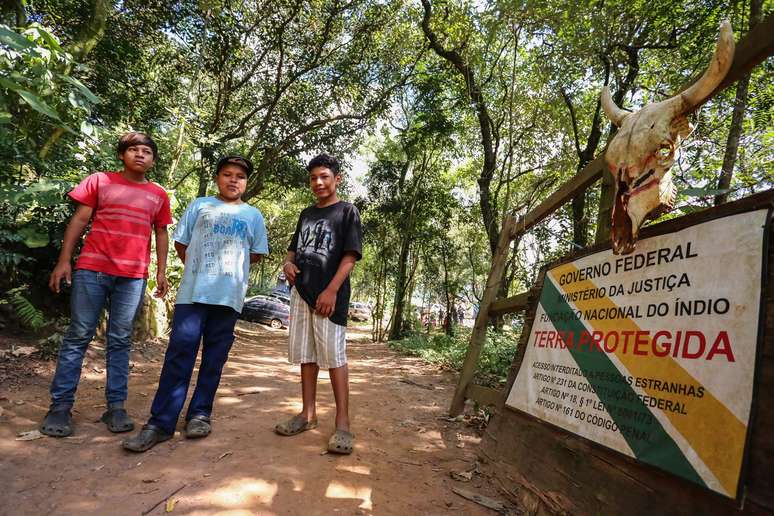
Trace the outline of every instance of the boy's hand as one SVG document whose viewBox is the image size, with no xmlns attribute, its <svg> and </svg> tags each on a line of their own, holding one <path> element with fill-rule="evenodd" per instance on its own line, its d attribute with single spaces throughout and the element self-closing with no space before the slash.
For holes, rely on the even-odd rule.
<svg viewBox="0 0 774 516">
<path fill-rule="evenodd" d="M 325 317 L 329 317 L 333 312 L 335 308 L 336 298 L 336 292 L 326 288 L 317 298 L 315 309 L 318 314 Z"/>
<path fill-rule="evenodd" d="M 291 285 L 294 285 L 296 277 L 300 270 L 294 263 L 290 262 L 285 262 L 283 266 L 283 271 L 285 274 L 287 279 Z"/>
<path fill-rule="evenodd" d="M 156 288 L 154 293 L 154 297 L 159 298 L 163 298 L 168 293 L 169 289 L 169 284 L 165 274 L 157 271 L 156 278 Z"/>
<path fill-rule="evenodd" d="M 60 293 L 60 285 L 63 279 L 68 285 L 71 285 L 72 279 L 72 268 L 69 262 L 58 262 L 51 274 L 49 285 L 50 290 L 56 293 Z"/>
</svg>

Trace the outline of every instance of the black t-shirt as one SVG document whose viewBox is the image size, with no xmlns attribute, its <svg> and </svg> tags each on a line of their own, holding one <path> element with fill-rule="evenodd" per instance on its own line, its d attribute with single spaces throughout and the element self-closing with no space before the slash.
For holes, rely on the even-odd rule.
<svg viewBox="0 0 774 516">
<path fill-rule="evenodd" d="M 295 264 L 301 271 L 296 277 L 295 286 L 299 294 L 310 307 L 314 308 L 317 298 L 330 283 L 337 271 L 345 252 L 355 252 L 358 260 L 362 257 L 362 229 L 358 209 L 349 202 L 340 201 L 332 205 L 322 208 L 311 206 L 302 211 L 288 250 L 295 252 Z M 350 296 L 350 282 L 348 276 L 337 293 L 335 310 L 329 318 L 334 323 L 346 326 L 348 308 Z"/>
</svg>

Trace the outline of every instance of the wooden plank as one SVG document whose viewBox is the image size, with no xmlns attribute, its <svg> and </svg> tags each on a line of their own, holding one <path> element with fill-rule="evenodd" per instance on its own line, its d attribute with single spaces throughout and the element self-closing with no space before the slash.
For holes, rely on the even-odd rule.
<svg viewBox="0 0 774 516">
<path fill-rule="evenodd" d="M 515 220 L 512 216 L 504 217 L 499 239 L 486 285 L 482 297 L 478 313 L 471 336 L 466 356 L 450 408 L 450 415 L 455 416 L 461 414 L 464 408 L 465 396 L 468 385 L 472 382 L 485 339 L 489 316 L 489 309 L 491 304 L 496 298 L 502 279 L 510 249 L 511 237 Z"/>
<path fill-rule="evenodd" d="M 470 382 L 466 390 L 466 398 L 475 401 L 481 405 L 488 406 L 493 405 L 495 406 L 499 404 L 503 394 L 500 390 L 482 386 Z"/>
<path fill-rule="evenodd" d="M 558 513 L 571 514 L 684 515 L 688 514 L 725 515 L 737 513 L 738 504 L 734 501 L 720 496 L 647 465 L 642 464 L 541 421 L 527 414 L 507 409 L 490 422 L 497 440 L 485 437 L 481 450 L 485 472 L 495 477 L 512 481 L 521 489 L 535 490 L 550 501 L 563 500 L 571 505 Z M 543 502 L 538 514 L 556 514 L 557 508 Z M 742 514 L 755 514 L 755 509 L 748 502 Z M 526 479 L 530 484 L 521 484 Z"/>
<path fill-rule="evenodd" d="M 491 305 L 488 313 L 493 316 L 497 316 L 510 313 L 526 310 L 530 292 L 526 291 L 510 297 L 494 301 Z"/>
<path fill-rule="evenodd" d="M 741 199 L 699 211 L 680 217 L 671 219 L 655 224 L 645 226 L 640 229 L 639 240 L 673 232 L 701 223 L 731 215 L 767 208 L 774 208 L 774 188 Z M 546 266 L 549 269 L 610 248 L 612 244 L 608 241 L 573 252 Z"/>
<path fill-rule="evenodd" d="M 574 197 L 579 193 L 583 191 L 601 177 L 605 166 L 604 158 L 604 154 L 600 154 L 577 174 L 559 188 L 536 207 L 525 215 L 519 218 L 515 228 L 514 236 L 525 232 L 551 214 L 569 200 Z"/>
<path fill-rule="evenodd" d="M 743 478 L 747 487 L 747 496 L 749 501 L 774 513 L 774 442 L 771 438 L 774 427 L 774 359 L 774 297 L 774 227 L 769 227 L 768 275 L 764 297 L 763 313 L 764 327 L 762 348 L 758 353 L 750 427 L 751 427 L 747 462 L 743 468 Z"/>
</svg>

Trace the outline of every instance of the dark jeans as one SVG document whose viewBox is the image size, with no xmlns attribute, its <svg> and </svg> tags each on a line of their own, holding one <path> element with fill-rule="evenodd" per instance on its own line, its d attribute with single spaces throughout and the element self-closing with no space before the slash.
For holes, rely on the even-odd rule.
<svg viewBox="0 0 774 516">
<path fill-rule="evenodd" d="M 95 333 L 103 309 L 108 305 L 108 321 L 106 351 L 107 382 L 105 392 L 108 404 L 123 402 L 127 399 L 130 349 L 133 324 L 143 300 L 146 283 L 144 278 L 128 278 L 80 269 L 73 272 L 71 299 L 71 322 L 60 347 L 56 370 L 50 389 L 52 408 L 71 408 L 75 399 L 75 394 L 80 378 L 84 354 Z"/>
<path fill-rule="evenodd" d="M 184 404 L 199 348 L 199 344 L 203 339 L 203 351 L 196 386 L 187 411 L 186 420 L 198 415 L 210 416 L 216 392 L 220 381 L 222 370 L 234 339 L 234 329 L 238 315 L 236 311 L 229 307 L 194 303 L 194 304 L 176 304 L 171 334 L 159 382 L 159 386 L 153 401 L 149 423 L 159 427 L 168 433 L 173 433 L 180 413 Z"/>
</svg>

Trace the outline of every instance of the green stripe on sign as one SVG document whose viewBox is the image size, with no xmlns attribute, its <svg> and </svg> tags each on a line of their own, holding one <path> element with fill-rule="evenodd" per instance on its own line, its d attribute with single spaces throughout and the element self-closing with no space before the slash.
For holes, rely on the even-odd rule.
<svg viewBox="0 0 774 516">
<path fill-rule="evenodd" d="M 638 460 L 653 465 L 689 480 L 704 487 L 707 486 L 659 421 L 655 418 L 605 352 L 591 351 L 584 345 L 583 352 L 576 349 L 582 332 L 588 331 L 582 323 L 574 314 L 572 307 L 565 301 L 551 280 L 546 278 L 540 300 L 542 306 L 557 331 L 565 332 L 566 337 L 572 332 L 572 348 L 568 345 L 568 350 L 616 425 Z"/>
</svg>

